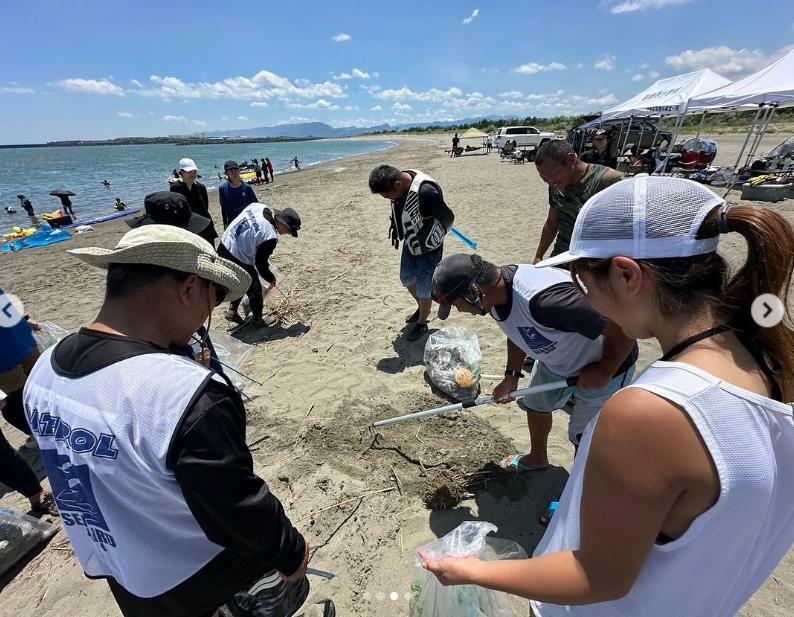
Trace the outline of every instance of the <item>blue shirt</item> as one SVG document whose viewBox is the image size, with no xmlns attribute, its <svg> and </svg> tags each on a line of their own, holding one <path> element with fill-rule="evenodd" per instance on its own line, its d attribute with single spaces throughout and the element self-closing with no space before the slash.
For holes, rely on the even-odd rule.
<svg viewBox="0 0 794 617">
<path fill-rule="evenodd" d="M 36 348 L 36 342 L 32 334 L 32 329 L 24 317 L 20 322 L 13 326 L 9 327 L 0 326 L 0 373 L 6 372 L 21 364 Z M 0 295 L 0 311 L 6 314 L 13 309 L 5 296 Z M 0 289 L 2 295 L 4 290 Z"/>
<path fill-rule="evenodd" d="M 229 224 L 245 207 L 258 201 L 251 186 L 244 182 L 239 187 L 235 188 L 231 187 L 227 180 L 219 185 L 218 189 L 219 193 L 219 199 L 224 226 Z"/>
</svg>

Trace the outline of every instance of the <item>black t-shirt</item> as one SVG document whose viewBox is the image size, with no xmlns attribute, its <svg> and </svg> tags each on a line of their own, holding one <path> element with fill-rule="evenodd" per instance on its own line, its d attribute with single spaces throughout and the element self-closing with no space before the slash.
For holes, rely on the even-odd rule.
<svg viewBox="0 0 794 617">
<path fill-rule="evenodd" d="M 286 516 L 280 502 L 270 491 L 266 483 L 254 473 L 252 458 L 245 441 L 245 410 L 241 399 L 231 386 L 211 379 L 194 396 L 172 438 L 166 461 L 167 468 L 171 470 L 194 517 L 208 539 L 224 548 L 218 555 L 178 586 L 154 598 L 140 598 L 128 592 L 113 579 L 107 581 L 125 617 L 149 617 L 153 615 L 173 617 L 190 617 L 212 611 L 237 592 L 245 589 L 263 574 L 273 569 L 290 574 L 300 566 L 305 552 L 305 541 Z M 171 352 L 149 342 L 84 329 L 62 341 L 53 355 L 53 363 L 61 373 L 72 378 L 84 376 L 123 359 L 149 353 Z M 164 547 L 162 559 L 167 560 L 169 551 L 179 550 L 176 541 L 174 546 Z"/>
<path fill-rule="evenodd" d="M 609 321 L 592 307 L 584 294 L 571 282 L 561 282 L 537 293 L 528 303 L 530 313 L 535 321 L 545 327 L 563 332 L 575 332 L 593 341 L 602 335 Z M 507 291 L 508 301 L 504 307 L 495 307 L 500 320 L 506 320 L 509 316 L 513 301 L 513 279 L 517 270 L 517 265 L 509 265 L 501 268 Z M 614 375 L 622 375 L 636 362 L 638 355 L 638 345 L 635 343 L 630 354 L 617 370 Z"/>
<path fill-rule="evenodd" d="M 442 192 L 432 182 L 425 182 L 421 184 L 418 192 L 419 204 L 419 212 L 423 219 L 435 218 L 444 226 L 445 230 L 449 231 L 453 225 L 454 219 L 454 214 L 444 200 Z M 405 198 L 394 201 L 394 208 L 397 219 L 396 224 L 399 231 L 399 238 L 403 240 L 404 234 L 402 227 L 402 211 L 405 204 Z M 415 178 L 416 174 L 410 171 L 407 171 L 412 178 Z M 429 253 L 437 252 L 444 247 L 440 247 Z"/>
<path fill-rule="evenodd" d="M 208 207 L 208 195 L 206 187 L 202 184 L 198 182 L 194 183 L 192 189 L 189 189 L 185 183 L 181 180 L 170 185 L 170 191 L 182 194 L 187 200 L 191 210 L 195 213 L 212 220 Z M 212 242 L 218 235 L 213 222 L 198 235 Z"/>
</svg>

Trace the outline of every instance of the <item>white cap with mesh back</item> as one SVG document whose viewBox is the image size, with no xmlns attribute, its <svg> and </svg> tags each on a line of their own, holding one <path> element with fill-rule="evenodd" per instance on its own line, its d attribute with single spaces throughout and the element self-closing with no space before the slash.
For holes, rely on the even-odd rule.
<svg viewBox="0 0 794 617">
<path fill-rule="evenodd" d="M 706 216 L 715 208 L 724 204 L 724 200 L 706 187 L 693 181 L 675 178 L 641 174 L 614 184 L 591 197 L 580 210 L 572 234 L 569 251 L 542 261 L 536 267 L 543 267 L 564 264 L 583 258 L 600 259 L 621 256 L 637 259 L 687 257 L 716 251 L 720 236 L 697 240 L 698 230 Z"/>
</svg>

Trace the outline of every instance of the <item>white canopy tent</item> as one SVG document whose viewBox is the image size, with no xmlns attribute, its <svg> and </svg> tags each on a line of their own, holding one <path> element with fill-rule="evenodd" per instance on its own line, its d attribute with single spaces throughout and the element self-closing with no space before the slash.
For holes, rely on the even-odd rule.
<svg viewBox="0 0 794 617">
<path fill-rule="evenodd" d="M 794 106 L 794 49 L 784 56 L 762 69 L 744 78 L 693 99 L 690 103 L 692 110 L 707 112 L 731 111 L 739 109 L 757 107 L 757 111 L 734 167 L 734 173 L 738 170 L 743 155 L 752 137 L 753 140 L 748 152 L 745 164 L 749 164 L 754 156 L 767 128 L 773 117 L 777 108 Z"/>
</svg>

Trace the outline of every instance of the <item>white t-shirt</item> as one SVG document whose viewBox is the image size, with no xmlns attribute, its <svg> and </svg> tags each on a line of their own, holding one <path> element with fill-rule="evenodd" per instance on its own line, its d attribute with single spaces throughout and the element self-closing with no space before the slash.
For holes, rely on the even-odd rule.
<svg viewBox="0 0 794 617">
<path fill-rule="evenodd" d="M 255 265 L 258 247 L 266 241 L 278 238 L 278 234 L 274 226 L 265 218 L 264 213 L 265 206 L 259 202 L 249 205 L 231 222 L 221 238 L 221 243 L 228 249 L 231 254 L 241 262 L 248 265 Z"/>
</svg>

